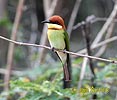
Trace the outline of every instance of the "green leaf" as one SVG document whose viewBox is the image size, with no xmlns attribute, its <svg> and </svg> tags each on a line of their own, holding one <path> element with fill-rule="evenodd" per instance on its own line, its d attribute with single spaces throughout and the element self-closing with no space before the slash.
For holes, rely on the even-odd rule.
<svg viewBox="0 0 117 100">
<path fill-rule="evenodd" d="M 103 62 L 98 62 L 97 65 L 101 67 L 104 67 L 106 64 Z"/>
<path fill-rule="evenodd" d="M 104 76 L 107 77 L 117 77 L 117 73 L 113 72 L 114 71 L 110 71 Z"/>
</svg>

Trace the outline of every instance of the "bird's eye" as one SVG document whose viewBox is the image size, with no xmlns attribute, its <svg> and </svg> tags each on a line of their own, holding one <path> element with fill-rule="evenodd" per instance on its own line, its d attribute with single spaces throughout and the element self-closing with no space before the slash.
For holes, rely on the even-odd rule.
<svg viewBox="0 0 117 100">
<path fill-rule="evenodd" d="M 60 25 L 61 24 L 57 21 L 55 21 L 54 24 L 56 24 Z"/>
</svg>

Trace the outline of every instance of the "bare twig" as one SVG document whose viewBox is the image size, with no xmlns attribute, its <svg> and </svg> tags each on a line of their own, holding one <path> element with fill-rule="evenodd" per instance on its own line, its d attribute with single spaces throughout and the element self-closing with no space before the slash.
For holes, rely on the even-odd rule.
<svg viewBox="0 0 117 100">
<path fill-rule="evenodd" d="M 88 58 L 84 57 L 81 70 L 80 74 L 80 78 L 78 84 L 78 91 L 81 87 L 83 78 L 84 78 L 85 71 L 88 60 Z"/>
<path fill-rule="evenodd" d="M 114 6 L 114 8 L 112 12 L 107 20 L 103 26 L 101 30 L 97 35 L 94 41 L 91 46 L 91 50 L 92 48 L 97 46 L 99 41 L 100 41 L 102 37 L 108 28 L 109 26 L 114 20 L 117 13 L 117 0 Z M 76 25 L 72 28 L 75 29 L 82 25 L 82 23 L 80 23 Z M 78 52 L 79 53 L 86 53 L 86 49 L 84 49 Z M 95 16 L 93 16 L 92 20 L 96 19 L 95 18 Z M 97 21 L 102 20 L 100 19 L 95 20 Z M 94 22 L 96 21 L 92 21 L 92 23 Z M 105 20 L 107 19 L 102 19 L 104 20 Z M 115 19 L 115 21 L 116 21 L 116 20 Z"/>
<path fill-rule="evenodd" d="M 23 75 L 23 72 L 21 71 L 12 70 L 12 74 L 11 72 L 12 75 L 21 76 Z M 7 74 L 7 70 L 2 68 L 0 68 L 0 74 Z"/>
<path fill-rule="evenodd" d="M 115 23 L 111 23 L 110 27 L 108 29 L 106 34 L 105 39 L 109 39 L 111 37 L 112 33 Z M 102 46 L 95 55 L 96 57 L 100 57 L 105 51 L 107 47 L 107 43 L 106 45 Z"/>
<path fill-rule="evenodd" d="M 50 13 L 48 14 L 50 18 L 51 14 L 52 16 L 54 12 L 57 5 L 57 1 L 59 0 L 53 0 L 52 5 L 51 3 L 50 8 L 48 12 Z M 47 3 L 47 0 L 46 1 Z"/>
<path fill-rule="evenodd" d="M 55 10 L 55 8 L 59 0 L 53 0 L 52 4 L 50 3 L 51 2 L 51 0 L 44 0 L 44 3 L 43 3 L 44 4 L 43 7 L 44 7 L 45 18 L 47 19 L 48 17 L 52 16 Z M 42 36 L 41 36 L 40 44 L 45 45 L 47 44 L 47 34 L 46 33 L 47 28 L 45 24 L 43 28 Z M 45 50 L 44 48 L 39 49 L 39 53 L 40 55 L 39 55 L 39 61 L 37 62 L 42 63 L 44 61 L 45 55 L 46 55 Z M 51 7 L 52 6 L 52 7 Z M 53 8 L 52 8 L 53 7 Z"/>
<path fill-rule="evenodd" d="M 105 17 L 102 18 L 98 17 L 97 16 L 94 20 L 93 19 L 91 23 L 99 22 L 103 21 L 107 21 L 109 19 Z M 117 19 L 114 19 L 113 22 L 117 22 Z"/>
<path fill-rule="evenodd" d="M 98 43 L 97 45 L 91 46 L 91 50 L 92 50 L 104 45 L 114 41 L 117 41 L 117 36 L 113 36 L 115 37 L 110 38 Z M 86 53 L 86 49 L 83 49 L 77 52 L 78 53 Z"/>
<path fill-rule="evenodd" d="M 85 39 L 87 51 L 87 55 L 91 55 L 90 42 L 90 35 L 89 37 L 90 33 L 90 18 L 89 20 L 90 17 L 91 16 L 87 17 L 86 22 L 87 23 L 82 26 L 82 32 Z M 89 59 L 89 63 L 90 69 L 93 75 L 95 76 L 94 70 L 93 67 L 92 61 L 93 60 Z"/>
<path fill-rule="evenodd" d="M 108 20 L 107 18 L 98 18 L 98 17 L 96 17 L 93 15 L 90 16 L 90 22 L 92 24 L 98 21 L 107 21 Z M 77 24 L 73 27 L 73 30 L 77 28 L 82 26 L 82 23 L 86 24 L 86 22 L 85 21 L 83 21 Z M 91 49 L 94 49 L 102 45 L 100 45 L 101 42 L 96 44 L 96 45 L 91 45 Z M 80 50 L 80 51 L 78 51 L 78 53 L 86 53 L 86 49 Z M 113 22 L 117 22 L 117 19 L 114 19 L 112 20 L 112 24 Z M 105 41 L 105 43 L 107 44 L 106 42 L 108 42 L 109 43 L 110 42 L 110 38 L 109 41 Z M 111 23 L 109 23 L 109 26 Z M 103 46 L 103 43 L 102 43 Z M 101 34 L 102 35 L 102 34 Z M 115 40 L 116 40 L 116 39 Z M 112 40 L 113 41 L 113 40 Z M 98 45 L 99 44 L 99 45 Z"/>
<path fill-rule="evenodd" d="M 90 43 L 90 35 L 91 37 L 90 28 L 90 23 L 91 25 L 90 21 L 92 18 L 92 16 L 88 16 L 86 19 L 85 23 L 87 24 L 82 25 L 82 31 L 86 44 L 87 51 L 87 55 L 91 56 L 91 52 Z M 95 74 L 93 64 L 92 59 L 89 59 L 89 67 L 93 76 L 91 78 L 91 83 L 94 88 L 95 86 L 94 82 L 95 76 Z M 92 99 L 96 99 L 96 94 L 93 94 L 92 97 Z M 84 59 L 87 61 L 83 61 L 86 63 L 88 62 L 87 59 Z M 86 66 L 87 64 L 84 65 Z M 86 67 L 85 67 L 85 68 L 86 68 Z"/>
<path fill-rule="evenodd" d="M 5 75 L 4 80 L 5 84 L 4 89 L 5 90 L 7 91 L 9 88 L 9 83 L 11 72 L 13 59 L 14 45 L 14 44 L 10 42 L 8 51 L 7 62 L 7 66 L 6 64 L 7 69 L 7 73 Z M 16 34 L 18 29 L 19 23 L 22 13 L 24 0 L 19 0 L 19 3 L 17 8 L 15 20 L 12 31 L 11 35 L 11 39 L 14 40 L 16 40 Z"/>
<path fill-rule="evenodd" d="M 105 18 L 97 17 L 93 15 L 92 16 L 91 14 L 92 18 L 90 22 L 92 24 L 94 24 L 96 22 L 107 21 L 108 18 Z M 82 26 L 82 22 L 78 23 L 74 26 L 73 25 L 73 30 L 74 30 Z M 113 21 L 114 23 L 117 22 L 117 19 L 114 19 Z"/>
<path fill-rule="evenodd" d="M 70 37 L 74 23 L 79 9 L 80 5 L 80 4 L 82 0 L 76 0 L 72 13 L 68 24 L 67 30 L 69 37 Z"/>
<path fill-rule="evenodd" d="M 88 18 L 88 20 L 89 20 L 91 24 L 93 24 L 97 18 L 96 16 L 92 15 L 91 14 Z M 83 22 L 78 23 L 74 26 L 72 27 L 73 29 L 74 30 L 80 27 L 85 24 L 87 23 L 85 21 L 81 21 Z M 83 24 L 82 25 L 82 23 L 83 23 Z"/>
<path fill-rule="evenodd" d="M 98 60 L 106 62 L 111 63 L 117 64 L 117 61 L 113 60 L 106 59 L 92 56 L 85 55 L 77 53 L 76 53 L 69 51 L 57 49 L 55 47 L 55 51 L 57 51 L 71 54 L 72 55 L 83 57 L 85 57 Z M 47 46 L 42 45 L 32 44 L 27 43 L 19 42 L 12 40 L 9 39 L 4 37 L 0 36 L 1 39 L 11 42 L 18 45 L 27 46 L 31 46 L 43 48 L 47 49 L 52 50 L 52 48 Z"/>
<path fill-rule="evenodd" d="M 49 8 L 51 4 L 50 5 L 50 0 L 43 0 L 43 2 L 44 14 L 47 19 L 48 15 L 48 10 L 51 8 Z"/>
<path fill-rule="evenodd" d="M 103 26 L 99 33 L 97 35 L 95 39 L 92 44 L 93 45 L 97 45 L 97 44 L 102 38 L 102 37 L 105 33 L 109 26 L 113 21 L 114 20 L 117 13 L 117 3 L 115 3 L 113 10 L 110 15 L 106 22 Z"/>
<path fill-rule="evenodd" d="M 46 46 L 34 44 L 28 43 L 19 42 L 6 38 L 2 36 L 0 36 L 1 39 L 11 42 L 17 45 L 26 46 L 30 46 L 39 47 L 47 49 L 51 49 L 51 48 Z"/>
</svg>

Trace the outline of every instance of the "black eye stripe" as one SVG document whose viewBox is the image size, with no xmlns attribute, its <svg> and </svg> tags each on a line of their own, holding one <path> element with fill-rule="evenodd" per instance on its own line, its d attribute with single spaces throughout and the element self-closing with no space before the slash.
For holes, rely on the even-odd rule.
<svg viewBox="0 0 117 100">
<path fill-rule="evenodd" d="M 49 23 L 55 24 L 62 25 L 57 21 L 53 22 L 51 22 Z"/>
</svg>

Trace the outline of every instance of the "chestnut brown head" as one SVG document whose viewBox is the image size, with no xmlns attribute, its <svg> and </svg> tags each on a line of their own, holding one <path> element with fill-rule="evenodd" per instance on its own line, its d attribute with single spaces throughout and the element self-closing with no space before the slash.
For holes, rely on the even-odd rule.
<svg viewBox="0 0 117 100">
<path fill-rule="evenodd" d="M 62 26 L 63 29 L 65 29 L 64 20 L 62 19 L 63 18 L 57 15 L 55 15 L 49 18 L 49 19 L 42 22 L 43 23 L 47 23 L 54 24 Z"/>
</svg>

